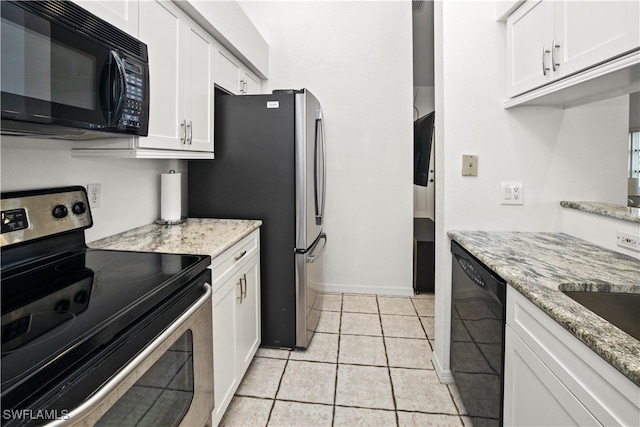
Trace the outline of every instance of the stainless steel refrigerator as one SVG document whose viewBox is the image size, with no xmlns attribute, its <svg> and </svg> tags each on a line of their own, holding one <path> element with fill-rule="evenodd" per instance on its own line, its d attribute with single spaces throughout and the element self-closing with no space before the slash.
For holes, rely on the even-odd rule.
<svg viewBox="0 0 640 427">
<path fill-rule="evenodd" d="M 326 159 L 323 116 L 320 103 L 307 89 L 274 91 L 271 95 L 255 95 L 235 96 L 216 91 L 214 128 L 215 160 L 190 160 L 188 167 L 188 217 L 261 219 L 261 298 L 262 346 L 290 348 L 308 346 L 318 323 L 321 305 L 321 294 L 317 292 L 321 261 L 327 238 L 323 231 L 325 203 Z"/>
</svg>

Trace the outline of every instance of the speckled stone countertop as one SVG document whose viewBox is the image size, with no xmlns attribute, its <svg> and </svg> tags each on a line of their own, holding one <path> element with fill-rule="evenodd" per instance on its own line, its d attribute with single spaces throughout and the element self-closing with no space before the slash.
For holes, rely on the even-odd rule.
<svg viewBox="0 0 640 427">
<path fill-rule="evenodd" d="M 565 295 L 559 290 L 608 290 L 630 293 L 640 293 L 640 261 L 625 255 L 598 246 L 566 234 L 558 233 L 460 231 L 449 231 L 449 236 L 504 279 L 512 286 L 636 384 L 640 386 L 640 342 Z"/>
<path fill-rule="evenodd" d="M 203 219 L 189 218 L 185 223 L 168 226 L 153 224 L 147 225 L 96 241 L 88 243 L 89 247 L 99 249 L 110 249 L 155 252 L 210 255 L 212 259 L 223 253 L 224 251 L 262 225 L 262 221 L 256 220 Z"/>
<path fill-rule="evenodd" d="M 580 210 L 587 212 L 610 217 L 627 221 L 636 222 L 640 223 L 640 209 L 638 208 L 628 207 L 624 206 L 598 202 L 578 201 L 561 201 L 560 203 L 562 207 Z"/>
</svg>

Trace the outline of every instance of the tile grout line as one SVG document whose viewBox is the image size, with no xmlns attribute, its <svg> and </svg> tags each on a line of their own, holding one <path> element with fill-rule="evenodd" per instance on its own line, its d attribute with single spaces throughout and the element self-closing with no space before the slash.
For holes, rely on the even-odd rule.
<svg viewBox="0 0 640 427">
<path fill-rule="evenodd" d="M 340 306 L 338 328 L 338 344 L 336 358 L 336 372 L 334 382 L 334 392 L 332 410 L 332 415 L 331 426 L 334 427 L 335 425 L 336 408 L 337 396 L 339 361 L 341 341 L 342 314 L 344 295 L 342 292 L 340 295 Z"/>
<path fill-rule="evenodd" d="M 335 363 L 322 360 L 291 359 L 292 351 L 287 352 L 284 358 L 272 356 L 256 356 L 267 359 L 286 360 L 273 398 L 247 395 L 236 395 L 240 397 L 256 398 L 263 400 L 271 400 L 271 404 L 266 421 L 268 425 L 274 414 L 275 405 L 277 401 L 328 407 L 331 407 L 331 427 L 340 427 L 336 422 L 337 408 L 350 408 L 368 410 L 376 410 L 388 412 L 394 411 L 396 427 L 400 425 L 400 419 L 398 405 L 400 401 L 396 397 L 389 356 L 389 349 L 387 341 L 382 322 L 381 296 L 374 294 L 378 321 L 380 325 L 381 335 L 343 334 L 343 314 L 352 312 L 344 310 L 345 304 L 344 293 L 339 293 L 339 318 L 337 324 L 337 332 L 318 332 L 329 335 L 337 335 L 338 342 L 336 348 Z M 388 375 L 394 409 L 380 408 L 365 406 L 337 404 L 339 368 L 341 364 L 347 366 L 386 367 Z M 328 364 L 335 364 L 336 368 L 332 403 L 326 403 L 307 401 L 301 401 L 293 399 L 278 399 L 278 395 L 283 386 L 284 376 L 291 360 L 295 361 Z M 382 339 L 384 351 L 386 366 L 357 363 L 361 359 L 353 358 L 354 362 L 346 363 L 340 363 L 340 354 L 346 349 L 342 347 L 342 336 L 349 336 L 374 337 Z M 461 427 L 468 427 L 453 395 L 454 390 L 447 384 L 447 391 L 455 409 L 455 413 L 415 410 L 406 409 L 402 412 L 430 415 L 454 416 Z M 433 343 L 428 337 L 425 325 L 421 321 L 416 302 L 410 298 L 414 314 L 399 314 L 400 316 L 413 317 L 418 319 L 420 326 L 429 345 L 433 348 Z M 432 369 L 416 367 L 405 367 L 401 369 L 421 371 L 433 371 L 433 364 Z M 408 337 L 387 337 L 415 341 L 422 341 L 422 338 Z M 394 307 L 390 307 L 391 312 L 395 311 Z M 326 310 L 326 312 L 336 312 L 333 310 Z"/>
<path fill-rule="evenodd" d="M 392 378 L 391 373 L 391 369 L 389 365 L 389 359 L 387 351 L 387 347 L 384 333 L 384 329 L 382 323 L 381 311 L 379 305 L 379 300 L 377 295 L 376 297 L 376 304 L 378 307 L 378 313 L 381 331 L 382 337 L 382 341 L 384 348 L 385 352 L 386 366 L 390 384 L 391 392 L 393 403 L 396 426 L 399 426 L 399 419 L 398 410 L 394 387 Z"/>
<path fill-rule="evenodd" d="M 285 360 L 285 364 L 277 386 L 275 394 L 272 403 L 267 420 L 265 427 L 266 426 L 268 426 L 272 416 L 275 405 L 277 400 L 277 396 L 281 386 L 290 358 L 290 356 L 291 352 L 289 352 L 286 359 Z"/>
</svg>

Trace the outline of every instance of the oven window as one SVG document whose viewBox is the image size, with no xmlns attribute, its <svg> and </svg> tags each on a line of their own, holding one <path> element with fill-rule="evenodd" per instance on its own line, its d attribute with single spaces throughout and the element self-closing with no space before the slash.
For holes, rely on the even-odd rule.
<svg viewBox="0 0 640 427">
<path fill-rule="evenodd" d="M 186 331 L 136 383 L 98 422 L 95 426 L 177 426 L 187 413 L 194 394 L 193 363 L 193 340 L 191 331 Z"/>
</svg>

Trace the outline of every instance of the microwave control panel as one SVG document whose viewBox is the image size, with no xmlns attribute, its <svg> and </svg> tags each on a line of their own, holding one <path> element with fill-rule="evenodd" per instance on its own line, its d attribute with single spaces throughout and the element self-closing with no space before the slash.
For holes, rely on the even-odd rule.
<svg viewBox="0 0 640 427">
<path fill-rule="evenodd" d="M 124 62 L 126 77 L 126 98 L 124 110 L 120 122 L 121 125 L 133 128 L 140 128 L 142 120 L 145 89 L 143 75 L 144 71 L 143 67 L 136 63 L 126 59 L 122 62 Z"/>
</svg>

